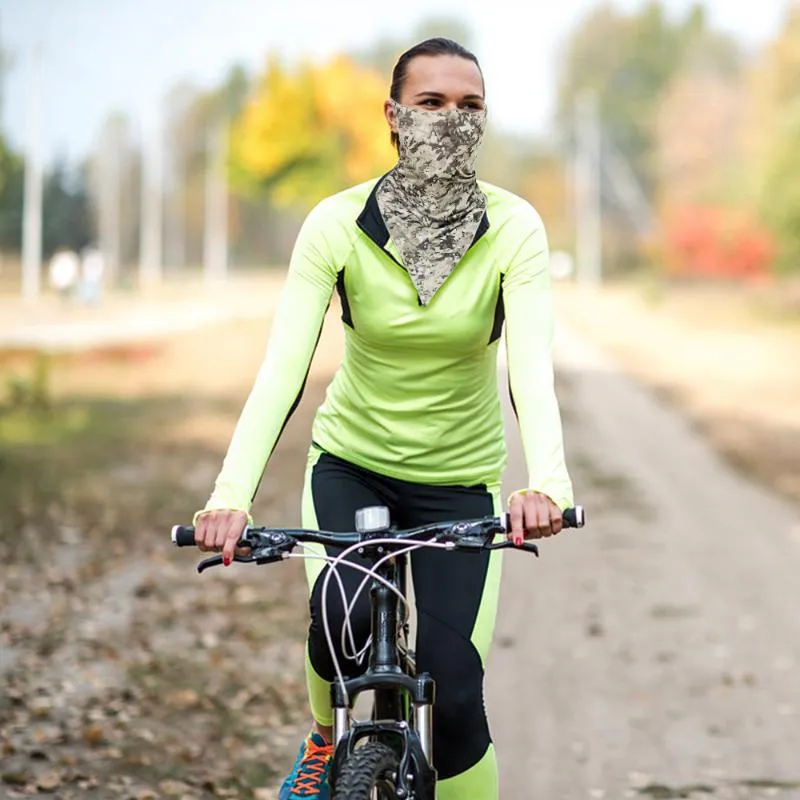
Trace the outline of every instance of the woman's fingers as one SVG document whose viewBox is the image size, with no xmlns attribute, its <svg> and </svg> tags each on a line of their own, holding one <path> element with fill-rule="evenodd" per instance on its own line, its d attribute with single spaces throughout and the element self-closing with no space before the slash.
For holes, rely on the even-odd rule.
<svg viewBox="0 0 800 800">
<path fill-rule="evenodd" d="M 509 535 L 515 545 L 520 546 L 524 539 L 524 495 L 517 493 L 511 496 L 509 507 L 510 530 Z"/>
<path fill-rule="evenodd" d="M 195 531 L 195 543 L 201 551 L 205 552 L 211 549 L 210 542 L 213 542 L 215 535 L 215 515 L 212 513 L 202 515 L 196 520 Z"/>
<path fill-rule="evenodd" d="M 531 491 L 514 495 L 511 500 L 510 510 L 512 534 L 515 544 L 521 543 L 524 531 L 524 538 L 544 538 L 557 534 L 562 530 L 563 524 L 561 512 L 557 505 L 544 494 Z M 519 531 L 519 536 L 514 535 Z"/>
<path fill-rule="evenodd" d="M 246 553 L 248 551 L 235 548 L 247 525 L 247 514 L 242 511 L 224 509 L 211 511 L 198 516 L 195 527 L 195 542 L 201 551 L 222 551 L 226 563 L 230 563 L 235 552 L 241 551 Z"/>
<path fill-rule="evenodd" d="M 225 566 L 229 565 L 233 559 L 236 550 L 236 546 L 241 538 L 247 524 L 247 516 L 242 512 L 235 512 L 230 518 L 225 532 L 222 547 L 223 561 Z"/>
</svg>

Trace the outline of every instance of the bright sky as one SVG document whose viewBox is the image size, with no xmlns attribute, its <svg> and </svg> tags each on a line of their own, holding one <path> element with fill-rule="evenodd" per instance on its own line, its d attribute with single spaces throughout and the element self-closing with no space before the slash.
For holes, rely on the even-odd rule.
<svg viewBox="0 0 800 800">
<path fill-rule="evenodd" d="M 123 110 L 140 121 L 152 114 L 161 96 L 181 78 L 209 86 L 219 81 L 233 62 L 259 68 L 270 49 L 290 56 L 309 55 L 322 58 L 339 50 L 368 46 L 381 36 L 408 36 L 418 23 L 434 16 L 460 19 L 475 31 L 477 53 L 485 74 L 493 124 L 515 132 L 541 133 L 547 129 L 553 109 L 559 45 L 585 12 L 597 3 L 593 0 L 547 0 L 530 4 L 519 0 L 201 0 L 0 0 L 0 40 L 15 62 L 4 87 L 2 124 L 15 146 L 22 146 L 25 138 L 30 54 L 41 43 L 46 127 L 43 144 L 48 159 L 59 153 L 78 158 L 90 148 L 103 120 L 110 111 Z M 786 0 L 762 0 L 756 5 L 739 0 L 706 0 L 713 24 L 733 33 L 749 47 L 756 47 L 778 32 Z M 665 0 L 672 13 L 684 14 L 692 0 Z M 619 0 L 617 6 L 629 8 L 641 5 L 637 0 Z"/>
</svg>

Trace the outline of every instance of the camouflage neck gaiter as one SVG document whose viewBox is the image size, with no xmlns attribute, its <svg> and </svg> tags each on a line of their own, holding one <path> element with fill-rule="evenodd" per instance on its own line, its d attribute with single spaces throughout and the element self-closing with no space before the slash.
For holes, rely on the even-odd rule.
<svg viewBox="0 0 800 800">
<path fill-rule="evenodd" d="M 417 290 L 421 304 L 427 305 L 471 245 L 486 208 L 486 199 L 476 181 L 475 162 L 485 129 L 486 111 L 465 111 L 461 110 L 425 111 L 395 104 L 399 139 L 399 159 L 397 165 L 384 177 L 377 191 L 379 209 L 392 239 Z"/>
</svg>

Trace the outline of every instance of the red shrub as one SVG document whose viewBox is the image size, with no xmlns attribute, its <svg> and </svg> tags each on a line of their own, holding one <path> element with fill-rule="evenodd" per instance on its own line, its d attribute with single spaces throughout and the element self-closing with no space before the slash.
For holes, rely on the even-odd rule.
<svg viewBox="0 0 800 800">
<path fill-rule="evenodd" d="M 774 241 L 768 232 L 755 220 L 747 214 L 714 207 L 694 207 L 681 209 L 671 214 L 664 227 L 663 253 L 666 271 L 672 276 L 706 278 L 735 279 L 756 279 L 767 275 L 776 252 Z"/>
</svg>

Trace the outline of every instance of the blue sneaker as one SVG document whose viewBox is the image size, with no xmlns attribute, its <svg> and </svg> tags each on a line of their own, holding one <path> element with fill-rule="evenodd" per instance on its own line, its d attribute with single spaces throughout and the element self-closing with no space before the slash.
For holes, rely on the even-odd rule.
<svg viewBox="0 0 800 800">
<path fill-rule="evenodd" d="M 333 750 L 333 745 L 327 745 L 318 733 L 312 732 L 301 745 L 294 765 L 289 775 L 280 787 L 278 800 L 294 800 L 298 798 L 313 798 L 317 800 L 330 800 L 331 796 L 328 780 Z"/>
</svg>

